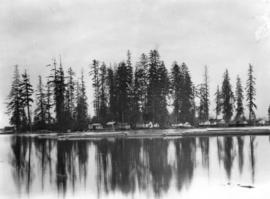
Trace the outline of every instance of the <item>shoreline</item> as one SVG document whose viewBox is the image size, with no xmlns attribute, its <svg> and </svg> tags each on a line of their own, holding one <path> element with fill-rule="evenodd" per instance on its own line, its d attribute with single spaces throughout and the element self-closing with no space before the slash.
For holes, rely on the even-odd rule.
<svg viewBox="0 0 270 199">
<path fill-rule="evenodd" d="M 173 128 L 167 129 L 148 129 L 130 130 L 112 131 L 108 130 L 100 131 L 72 132 L 68 133 L 62 133 L 51 131 L 46 130 L 33 132 L 29 133 L 20 133 L 16 134 L 10 133 L 1 133 L 0 135 L 24 136 L 31 137 L 37 137 L 43 139 L 60 139 L 58 140 L 67 139 L 86 139 L 109 138 L 168 138 L 186 137 L 193 136 L 243 136 L 252 135 L 256 136 L 270 135 L 270 126 L 257 126 L 255 127 L 236 127 L 214 128 L 199 128 L 183 129 L 179 128 L 177 129 Z"/>
</svg>

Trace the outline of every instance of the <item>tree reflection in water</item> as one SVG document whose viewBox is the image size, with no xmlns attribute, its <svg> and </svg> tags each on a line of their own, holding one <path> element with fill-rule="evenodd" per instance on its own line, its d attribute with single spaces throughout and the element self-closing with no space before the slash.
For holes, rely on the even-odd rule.
<svg viewBox="0 0 270 199">
<path fill-rule="evenodd" d="M 99 141 L 95 143 L 97 147 L 97 157 L 98 179 L 97 183 L 99 191 L 103 187 L 103 191 L 107 193 L 110 191 L 120 190 L 121 192 L 130 194 L 135 192 L 137 185 L 139 190 L 143 191 L 147 189 L 149 184 L 151 184 L 155 194 L 160 195 L 162 191 L 166 191 L 169 187 L 171 176 L 171 168 L 167 161 L 167 152 L 168 142 L 161 139 L 152 140 L 148 139 L 147 140 L 131 139 L 124 140 L 123 138 L 112 142 L 105 140 Z"/>
<path fill-rule="evenodd" d="M 251 171 L 252 181 L 253 185 L 254 184 L 255 178 L 255 157 L 254 153 L 255 153 L 254 149 L 255 151 L 254 146 L 255 148 L 254 144 L 255 140 L 255 136 L 251 136 L 249 137 L 250 139 L 250 157 L 251 169 L 252 173 Z"/>
<path fill-rule="evenodd" d="M 83 179 L 84 185 L 86 185 L 87 165 L 88 161 L 88 142 L 83 140 L 77 141 L 64 140 L 63 141 L 59 141 L 57 142 L 57 146 L 56 173 L 56 180 L 58 191 L 65 193 L 67 188 L 67 182 L 69 179 L 69 182 L 72 186 L 73 191 L 75 191 L 76 186 L 76 182 L 79 178 L 80 183 Z"/>
<path fill-rule="evenodd" d="M 49 180 L 51 184 L 52 182 L 52 161 L 51 152 L 54 144 L 55 145 L 51 139 L 36 139 L 35 137 L 34 142 L 34 143 L 36 151 L 36 156 L 39 161 L 38 161 L 41 174 L 41 182 L 42 190 L 44 189 L 45 183 L 45 176 L 48 169 L 49 171 Z"/>
<path fill-rule="evenodd" d="M 234 145 L 234 141 L 232 137 L 228 137 L 226 135 L 223 139 L 224 149 L 224 155 L 223 159 L 224 167 L 225 168 L 228 180 L 230 181 L 231 177 L 232 168 L 234 159 L 236 154 Z"/>
<path fill-rule="evenodd" d="M 199 141 L 202 155 L 202 165 L 209 170 L 209 137 L 205 137 L 207 136 L 203 137 L 199 137 Z"/>
<path fill-rule="evenodd" d="M 244 138 L 241 136 L 237 136 L 238 148 L 238 165 L 240 173 L 241 174 L 242 174 L 244 161 L 244 150 L 243 152 L 244 146 Z"/>
<path fill-rule="evenodd" d="M 13 174 L 14 180 L 17 186 L 18 193 L 21 193 L 22 189 L 22 186 L 25 186 L 25 190 L 28 194 L 30 191 L 30 189 L 33 178 L 34 173 L 31 169 L 32 165 L 31 163 L 32 147 L 32 138 L 28 138 L 17 136 L 13 136 L 11 139 L 11 147 L 13 155 L 11 159 L 11 163 L 13 167 Z"/>
<path fill-rule="evenodd" d="M 176 147 L 177 169 L 177 190 L 181 190 L 185 184 L 188 188 L 189 183 L 190 184 L 193 177 L 194 170 L 196 157 L 196 140 L 193 136 L 189 138 L 176 140 L 175 143 Z"/>
<path fill-rule="evenodd" d="M 217 137 L 216 139 L 217 143 L 217 152 L 219 165 L 219 167 L 222 161 L 222 155 L 223 157 L 222 151 L 223 153 L 222 139 L 221 137 Z"/>
<path fill-rule="evenodd" d="M 210 145 L 210 137 L 189 137 L 178 139 L 169 140 L 163 139 L 123 139 L 79 140 L 68 140 L 46 139 L 35 137 L 14 136 L 11 140 L 11 150 L 12 148 L 11 162 L 14 180 L 16 182 L 18 193 L 24 192 L 30 193 L 34 178 L 41 183 L 41 190 L 43 190 L 48 186 L 56 187 L 59 193 L 63 193 L 65 195 L 68 190 L 74 192 L 81 187 L 85 187 L 85 189 L 96 189 L 98 195 L 103 194 L 109 194 L 116 191 L 125 194 L 132 194 L 138 191 L 143 192 L 147 192 L 151 191 L 158 197 L 168 192 L 173 180 L 176 180 L 176 189 L 180 192 L 184 187 L 188 189 L 191 183 L 192 183 L 198 159 L 196 156 L 197 146 L 201 152 L 203 168 L 209 171 L 210 157 L 209 159 Z M 218 137 L 212 139 L 213 142 L 218 141 L 216 146 L 218 160 L 215 161 L 223 164 L 227 178 L 230 182 L 232 172 L 233 163 L 237 155 L 239 172 L 242 173 L 244 162 L 244 139 L 249 137 Z M 249 140 L 250 161 L 252 178 L 253 183 L 255 178 L 255 137 L 251 136 Z M 94 174 L 95 178 L 89 179 L 89 174 Z M 92 186 L 96 184 L 96 187 L 88 187 L 90 181 Z M 90 150 L 91 145 L 95 150 Z M 95 162 L 89 161 L 89 157 Z"/>
</svg>

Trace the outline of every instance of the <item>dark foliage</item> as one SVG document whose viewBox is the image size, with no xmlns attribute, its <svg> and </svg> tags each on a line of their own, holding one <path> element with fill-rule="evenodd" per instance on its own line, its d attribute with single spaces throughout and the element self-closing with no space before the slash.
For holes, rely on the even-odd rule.
<svg viewBox="0 0 270 199">
<path fill-rule="evenodd" d="M 228 123 L 230 121 L 233 114 L 233 108 L 234 98 L 230 82 L 229 74 L 227 69 L 224 74 L 224 77 L 222 85 L 222 90 L 221 94 L 222 98 L 222 105 L 223 119 Z"/>
</svg>

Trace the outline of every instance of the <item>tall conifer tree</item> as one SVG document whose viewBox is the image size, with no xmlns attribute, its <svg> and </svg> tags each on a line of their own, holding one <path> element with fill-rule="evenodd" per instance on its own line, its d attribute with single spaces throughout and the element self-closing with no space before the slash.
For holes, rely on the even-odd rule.
<svg viewBox="0 0 270 199">
<path fill-rule="evenodd" d="M 204 81 L 200 86 L 200 102 L 199 113 L 199 117 L 201 121 L 207 121 L 209 118 L 209 83 L 208 70 L 207 66 L 205 66 L 204 77 Z"/>
<path fill-rule="evenodd" d="M 116 94 L 115 76 L 115 72 L 110 66 L 107 70 L 107 84 L 109 97 L 108 100 L 109 120 L 115 121 L 117 117 L 116 116 L 117 109 Z"/>
<path fill-rule="evenodd" d="M 77 95 L 77 105 L 76 109 L 77 115 L 77 130 L 83 130 L 87 129 L 88 123 L 88 107 L 86 93 L 84 78 L 84 75 L 82 71 L 81 80 L 81 81 L 77 89 L 79 89 Z"/>
<path fill-rule="evenodd" d="M 216 118 L 217 120 L 219 115 L 221 111 L 222 106 L 221 108 L 222 105 L 221 102 L 221 96 L 222 98 L 221 93 L 219 89 L 219 86 L 217 86 L 217 89 L 215 95 L 215 108 Z"/>
<path fill-rule="evenodd" d="M 129 110 L 129 83 L 128 70 L 125 62 L 121 62 L 118 67 L 116 73 L 116 95 L 117 105 L 118 112 L 117 110 L 118 121 L 123 122 L 128 122 L 129 118 L 128 114 Z"/>
<path fill-rule="evenodd" d="M 100 118 L 99 118 L 101 123 L 105 124 L 105 123 L 107 119 L 107 102 L 108 98 L 107 91 L 107 84 L 106 80 L 107 74 L 107 69 L 105 64 L 104 61 L 101 65 L 100 70 L 99 76 L 100 75 L 99 81 L 100 79 L 100 98 L 99 96 L 100 101 L 99 114 Z"/>
<path fill-rule="evenodd" d="M 65 128 L 65 90 L 66 86 L 65 83 L 65 79 L 64 72 L 61 60 L 61 57 L 59 67 L 57 71 L 57 75 L 55 91 L 55 95 L 56 113 L 56 119 L 58 126 L 61 130 L 64 130 Z"/>
<path fill-rule="evenodd" d="M 127 112 L 128 118 L 127 117 L 128 123 L 132 126 L 130 127 L 134 127 L 136 122 L 136 113 L 135 108 L 136 110 L 134 91 L 134 80 L 133 76 L 134 76 L 133 72 L 133 68 L 131 60 L 131 53 L 128 49 L 127 54 L 126 66 L 127 68 L 127 83 L 128 87 L 127 88 L 127 92 L 128 108 Z"/>
<path fill-rule="evenodd" d="M 222 90 L 221 94 L 222 98 L 222 109 L 223 117 L 227 124 L 230 121 L 233 114 L 233 108 L 234 98 L 230 82 L 229 74 L 227 68 L 224 74 L 224 77 L 222 85 Z"/>
<path fill-rule="evenodd" d="M 10 124 L 14 125 L 16 127 L 16 131 L 18 132 L 21 131 L 22 125 L 22 121 L 24 113 L 25 115 L 22 102 L 21 90 L 20 86 L 21 82 L 20 77 L 18 66 L 19 65 L 15 65 L 15 67 L 12 84 L 11 86 L 11 90 L 8 96 L 7 109 L 7 113 L 12 116 L 10 116 Z"/>
<path fill-rule="evenodd" d="M 39 129 L 45 128 L 46 118 L 46 101 L 44 87 L 42 80 L 42 78 L 39 74 L 39 80 L 36 95 L 36 105 L 34 121 L 35 121 L 35 126 L 38 130 Z"/>
<path fill-rule="evenodd" d="M 53 120 L 52 113 L 51 115 L 51 110 L 53 106 L 53 102 L 52 98 L 53 94 L 51 88 L 53 86 L 51 86 L 49 78 L 48 77 L 46 85 L 45 98 L 45 112 L 46 124 L 51 125 L 51 124 Z"/>
<path fill-rule="evenodd" d="M 30 82 L 29 74 L 28 76 L 26 69 L 25 71 L 22 75 L 22 81 L 20 85 L 22 100 L 23 107 L 26 108 L 27 112 L 27 128 L 30 129 L 32 128 L 32 121 L 30 111 L 31 105 L 33 102 L 32 95 L 34 91 Z"/>
<path fill-rule="evenodd" d="M 143 122 L 146 105 L 147 83 L 148 85 L 147 78 L 147 70 L 148 68 L 147 63 L 148 65 L 147 56 L 144 54 L 142 54 L 139 62 L 137 63 L 135 71 L 134 88 L 134 106 L 135 118 L 136 116 L 135 121 L 138 122 L 142 123 Z"/>
<path fill-rule="evenodd" d="M 246 86 L 246 95 L 247 105 L 249 113 L 249 120 L 250 124 L 254 123 L 254 122 L 256 118 L 255 109 L 257 109 L 257 105 L 255 103 L 256 88 L 255 87 L 255 78 L 253 72 L 253 67 L 250 63 L 249 65 L 248 72 L 248 76 Z"/>
<path fill-rule="evenodd" d="M 57 64 L 55 59 L 53 59 L 53 64 L 47 66 L 52 66 L 51 72 L 53 73 L 48 77 L 50 78 L 49 82 L 48 82 L 53 89 L 53 94 L 54 96 L 53 101 L 54 99 L 53 103 L 55 107 L 55 112 L 57 128 L 60 130 L 64 130 L 65 128 L 65 92 L 66 90 L 65 79 L 61 58 L 60 59 L 59 67 L 57 67 Z"/>
<path fill-rule="evenodd" d="M 149 62 L 149 73 L 148 71 L 149 84 L 147 92 L 147 112 L 148 120 L 154 122 L 152 123 L 157 123 L 162 127 L 166 125 L 167 115 L 168 114 L 167 107 L 167 97 L 169 90 L 169 81 L 167 69 L 162 61 L 160 61 L 160 57 L 158 51 L 156 50 L 152 50 L 150 51 Z"/>
<path fill-rule="evenodd" d="M 91 67 L 90 74 L 92 77 L 92 85 L 94 89 L 94 107 L 95 115 L 97 118 L 97 120 L 99 120 L 100 106 L 100 90 L 99 67 L 99 62 L 97 60 L 93 60 L 92 63 Z"/>
<path fill-rule="evenodd" d="M 69 80 L 67 80 L 66 97 L 66 109 L 69 116 L 72 121 L 74 119 L 75 105 L 75 85 L 74 78 L 75 74 L 72 69 L 71 66 L 68 70 L 67 75 L 68 73 L 67 79 Z"/>
<path fill-rule="evenodd" d="M 243 94 L 243 90 L 240 77 L 238 76 L 237 75 L 236 86 L 236 90 L 235 94 L 236 102 L 236 111 L 235 120 L 238 121 L 242 119 L 243 119 L 244 113 L 243 100 L 244 96 Z"/>
<path fill-rule="evenodd" d="M 181 85 L 183 81 L 183 76 L 180 71 L 180 66 L 176 63 L 178 62 L 174 62 L 173 65 L 171 73 L 171 87 L 173 99 L 173 113 L 175 120 L 174 122 L 179 123 L 180 121 L 180 115 L 182 104 L 181 97 L 182 91 L 181 89 L 182 85 Z"/>
<path fill-rule="evenodd" d="M 194 119 L 193 116 L 193 108 L 192 104 L 193 100 L 193 84 L 191 80 L 191 76 L 190 76 L 188 68 L 186 64 L 184 62 L 181 67 L 181 69 L 183 76 L 183 84 L 182 95 L 183 100 L 181 110 L 182 114 L 182 122 L 188 122 L 192 124 L 193 124 Z"/>
</svg>

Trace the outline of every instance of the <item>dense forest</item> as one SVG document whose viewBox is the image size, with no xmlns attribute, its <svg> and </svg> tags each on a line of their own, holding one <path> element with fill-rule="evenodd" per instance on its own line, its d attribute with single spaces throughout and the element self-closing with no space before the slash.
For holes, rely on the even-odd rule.
<svg viewBox="0 0 270 199">
<path fill-rule="evenodd" d="M 54 59 L 52 64 L 46 65 L 50 71 L 50 75 L 44 80 L 41 75 L 35 90 L 32 85 L 27 70 L 20 74 L 18 64 L 15 67 L 12 84 L 7 104 L 7 111 L 10 116 L 10 124 L 15 126 L 18 132 L 43 129 L 65 131 L 69 129 L 73 131 L 80 131 L 88 129 L 88 123 L 100 123 L 104 125 L 110 121 L 129 124 L 133 129 L 139 124 L 143 124 L 151 122 L 162 128 L 168 127 L 172 124 L 185 123 L 193 125 L 209 121 L 210 103 L 208 66 L 205 66 L 202 83 L 198 85 L 194 84 L 188 67 L 186 63 L 179 64 L 174 61 L 169 71 L 157 50 L 152 50 L 147 54 L 143 53 L 138 61 L 134 64 L 131 59 L 131 54 L 128 50 L 126 60 L 114 65 L 110 65 L 95 59 L 91 61 L 88 75 L 90 75 L 92 81 L 91 83 L 94 90 L 94 100 L 90 102 L 94 108 L 94 115 L 91 119 L 88 113 L 88 105 L 89 101 L 86 96 L 86 85 L 83 71 L 78 79 L 71 67 L 65 71 L 60 58 L 59 63 Z M 247 121 L 253 125 L 256 118 L 255 110 L 257 107 L 255 103 L 255 97 L 256 93 L 255 84 L 255 78 L 253 72 L 253 66 L 249 64 L 248 71 L 248 75 L 245 88 L 243 88 L 241 79 L 237 75 L 236 88 L 234 92 L 231 84 L 228 69 L 224 73 L 221 86 L 217 86 L 215 94 L 215 107 L 216 121 L 221 118 L 225 123 Z M 244 100 L 246 100 L 248 115 L 247 120 L 244 115 Z M 168 111 L 168 107 L 172 107 L 172 111 Z"/>
</svg>

